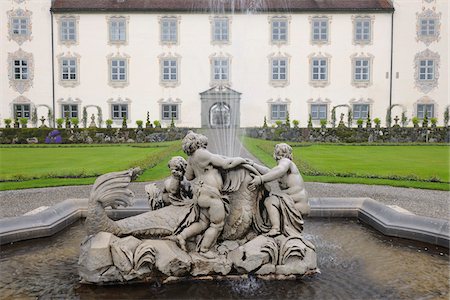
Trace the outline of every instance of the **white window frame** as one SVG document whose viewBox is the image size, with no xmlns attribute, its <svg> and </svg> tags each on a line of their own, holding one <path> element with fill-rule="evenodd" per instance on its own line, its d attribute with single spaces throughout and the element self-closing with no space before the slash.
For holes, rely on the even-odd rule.
<svg viewBox="0 0 450 300">
<path fill-rule="evenodd" d="M 436 25 L 437 27 L 437 22 L 436 18 L 420 18 L 419 20 L 420 24 L 420 28 L 419 33 L 421 36 L 427 37 L 431 36 L 433 37 L 437 34 Z M 434 24 L 429 24 L 432 22 Z"/>
<path fill-rule="evenodd" d="M 213 44 L 228 44 L 230 40 L 230 22 L 228 17 L 213 17 L 211 20 L 211 40 Z"/>
<path fill-rule="evenodd" d="M 435 106 L 432 102 L 432 104 L 428 103 L 418 103 L 417 105 L 416 114 L 419 119 L 423 119 L 424 117 L 425 109 L 427 112 L 428 119 L 433 118 L 435 114 Z M 429 109 L 430 108 L 432 109 Z"/>
<path fill-rule="evenodd" d="M 160 20 L 160 43 L 164 45 L 165 44 L 178 44 L 179 36 L 178 28 L 179 26 L 179 21 L 177 17 L 161 17 Z"/>
<path fill-rule="evenodd" d="M 59 22 L 60 22 L 60 39 L 61 43 L 77 43 L 77 18 L 73 17 L 62 17 Z"/>
<path fill-rule="evenodd" d="M 29 67 L 28 60 L 24 59 L 14 59 L 13 62 L 13 76 L 14 80 L 18 80 L 22 81 L 23 80 L 29 80 Z M 16 77 L 19 76 L 19 78 Z"/>
<path fill-rule="evenodd" d="M 166 82 L 177 82 L 178 80 L 178 60 L 175 58 L 166 58 L 161 60 L 162 66 L 161 81 Z"/>
<path fill-rule="evenodd" d="M 421 81 L 434 81 L 435 79 L 435 67 L 436 63 L 434 59 L 422 59 L 424 60 L 419 60 L 419 76 L 418 80 Z"/>
<path fill-rule="evenodd" d="M 314 103 L 310 104 L 310 109 L 311 119 L 314 120 L 327 120 L 328 118 L 328 105 L 326 104 L 321 104 Z M 324 107 L 324 112 L 323 110 Z"/>
<path fill-rule="evenodd" d="M 18 103 L 14 103 L 13 106 L 13 110 L 14 118 L 25 118 L 30 119 L 31 117 L 31 104 L 24 103 L 26 104 Z M 18 112 L 18 107 L 20 107 L 20 112 Z M 18 116 L 18 113 L 22 114 L 20 115 L 22 116 Z M 28 108 L 26 111 L 25 107 L 29 107 Z"/>
<path fill-rule="evenodd" d="M 272 17 L 271 20 L 271 40 L 272 44 L 287 44 L 289 39 L 289 19 L 286 17 Z"/>
<path fill-rule="evenodd" d="M 166 104 L 161 104 L 161 119 L 167 121 L 171 121 L 173 115 L 173 120 L 178 120 L 179 118 L 179 104 L 168 103 Z"/>
<path fill-rule="evenodd" d="M 355 58 L 354 67 L 354 73 L 353 80 L 356 82 L 369 82 L 371 79 L 370 73 L 371 66 L 371 62 L 370 58 Z"/>
<path fill-rule="evenodd" d="M 324 82 L 328 81 L 328 60 L 329 59 L 320 57 L 321 58 L 313 58 L 311 61 L 311 81 L 320 81 Z"/>
<path fill-rule="evenodd" d="M 62 118 L 66 118 L 66 113 L 69 113 L 68 117 L 71 118 L 79 118 L 79 106 L 78 104 L 62 103 L 61 106 L 61 114 Z"/>
<path fill-rule="evenodd" d="M 111 103 L 111 119 L 116 120 L 123 120 L 125 114 L 126 119 L 129 120 L 129 104 L 127 103 Z M 115 110 L 115 106 L 117 106 L 117 110 Z M 116 117 L 115 112 L 117 112 L 117 116 Z"/>
<path fill-rule="evenodd" d="M 329 18 L 327 17 L 313 17 L 311 20 L 311 43 L 314 44 L 325 44 L 329 43 L 330 25 Z"/>
<path fill-rule="evenodd" d="M 274 81 L 287 81 L 288 73 L 288 59 L 286 58 L 273 58 L 271 61 L 271 80 Z"/>
<path fill-rule="evenodd" d="M 127 72 L 128 64 L 127 59 L 119 58 L 114 58 L 110 60 L 110 78 L 111 82 L 127 82 L 128 78 Z M 116 77 L 118 78 L 114 79 L 114 75 L 118 76 Z M 123 70 L 123 72 L 120 71 Z M 120 77 L 123 76 L 123 78 Z"/>
<path fill-rule="evenodd" d="M 29 22 L 30 22 L 28 17 L 21 17 L 13 16 L 15 17 L 11 17 L 11 31 L 12 35 L 19 36 L 27 36 L 31 33 L 29 31 L 30 29 Z M 24 20 L 25 24 L 21 24 Z"/>
<path fill-rule="evenodd" d="M 286 118 L 288 111 L 288 105 L 284 103 L 272 103 L 274 104 L 270 104 L 270 119 L 274 121 L 281 120 L 286 120 Z M 284 111 L 280 109 L 284 107 Z M 283 113 L 284 115 L 281 114 Z"/>
<path fill-rule="evenodd" d="M 78 79 L 78 73 L 77 58 L 73 57 L 74 58 L 61 58 L 61 81 L 77 81 Z M 67 76 L 67 78 L 64 78 L 65 73 Z"/>
<path fill-rule="evenodd" d="M 230 59 L 225 57 L 214 57 L 216 58 L 212 58 L 211 63 L 212 81 L 220 83 L 221 82 L 229 82 L 230 76 L 229 77 L 230 71 Z"/>
<path fill-rule="evenodd" d="M 374 17 L 370 16 L 354 16 L 353 19 L 353 43 L 357 45 L 363 45 L 372 44 L 373 36 L 373 29 Z"/>
<path fill-rule="evenodd" d="M 353 104 L 352 106 L 353 120 L 360 120 L 358 119 L 366 120 L 368 117 L 370 113 L 370 104 L 358 103 L 360 104 Z"/>
<path fill-rule="evenodd" d="M 112 44 L 123 44 L 127 42 L 127 36 L 128 38 L 127 29 L 127 18 L 123 17 L 112 17 L 108 19 L 109 38 L 109 42 Z"/>
</svg>

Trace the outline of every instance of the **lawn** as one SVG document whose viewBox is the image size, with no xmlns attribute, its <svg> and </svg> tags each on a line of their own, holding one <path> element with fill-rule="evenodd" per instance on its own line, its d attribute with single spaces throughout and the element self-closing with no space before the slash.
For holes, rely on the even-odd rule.
<svg viewBox="0 0 450 300">
<path fill-rule="evenodd" d="M 157 180 L 168 176 L 167 162 L 171 156 L 180 153 L 180 141 L 133 145 L 79 145 L 35 146 L 4 146 L 0 148 L 0 190 L 67 185 L 92 184 L 97 176 L 105 173 L 122 170 L 139 166 L 144 172 L 138 180 Z"/>
<path fill-rule="evenodd" d="M 306 144 L 290 143 L 293 148 L 294 160 L 307 181 L 352 183 L 375 184 L 443 190 L 449 190 L 449 167 L 450 147 L 446 145 L 374 145 Z M 248 138 L 244 138 L 244 144 L 250 152 L 264 163 L 271 167 L 276 164 L 272 156 L 274 145 L 278 142 Z"/>
</svg>

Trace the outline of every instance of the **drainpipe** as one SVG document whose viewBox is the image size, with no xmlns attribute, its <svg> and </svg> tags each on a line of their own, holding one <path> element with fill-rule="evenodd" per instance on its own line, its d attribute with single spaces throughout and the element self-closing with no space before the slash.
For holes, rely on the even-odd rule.
<svg viewBox="0 0 450 300">
<path fill-rule="evenodd" d="M 52 75 L 52 103 L 53 115 L 52 126 L 55 127 L 56 112 L 55 107 L 55 83 L 54 64 L 54 33 L 53 16 L 53 12 L 51 8 L 50 7 L 51 19 L 51 51 L 52 59 L 51 57 Z"/>
<path fill-rule="evenodd" d="M 391 40 L 390 59 L 390 82 L 389 101 L 389 110 L 392 105 L 392 101 L 393 83 L 393 51 L 394 31 L 394 12 L 396 11 L 392 11 L 391 18 Z"/>
</svg>

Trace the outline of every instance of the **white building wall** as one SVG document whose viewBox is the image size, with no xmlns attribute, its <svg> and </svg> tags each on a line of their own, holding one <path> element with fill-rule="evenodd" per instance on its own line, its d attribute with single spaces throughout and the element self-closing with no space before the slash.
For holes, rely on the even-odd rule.
<svg viewBox="0 0 450 300">
<path fill-rule="evenodd" d="M 435 116 L 438 120 L 438 124 L 443 125 L 444 112 L 449 103 L 449 96 L 448 92 L 449 80 L 449 71 L 448 58 L 449 50 L 448 11 L 449 9 L 448 0 L 417 1 L 403 0 L 394 0 L 396 10 L 395 15 L 394 38 L 394 61 L 393 104 L 401 104 L 406 110 L 406 115 L 410 119 L 416 115 L 417 103 L 433 103 L 435 108 Z M 415 69 L 415 55 L 427 49 L 439 54 L 440 58 L 439 77 L 437 81 L 437 86 L 428 91 L 421 89 L 416 86 Z M 440 32 L 438 41 L 434 41 L 427 45 L 423 42 L 417 39 L 417 15 L 427 10 L 431 10 L 440 15 Z M 401 114 L 401 108 L 396 108 L 392 113 L 393 117 Z"/>
<path fill-rule="evenodd" d="M 134 127 L 136 120 L 145 120 L 148 110 L 152 121 L 161 119 L 160 100 L 181 100 L 180 117 L 176 126 L 197 127 L 201 125 L 201 105 L 199 93 L 211 88 L 211 74 L 210 55 L 229 55 L 231 59 L 230 88 L 242 93 L 240 123 L 242 127 L 262 125 L 265 115 L 270 122 L 269 101 L 288 101 L 290 120 L 300 120 L 300 126 L 307 126 L 310 103 L 319 100 L 328 101 L 328 120 L 330 121 L 332 108 L 337 105 L 346 104 L 351 105 L 355 100 L 371 104 L 371 118 L 379 118 L 384 122 L 389 103 L 391 13 L 361 13 L 373 17 L 373 39 L 371 44 L 362 46 L 353 44 L 353 14 L 348 13 L 300 14 L 285 15 L 290 18 L 289 31 L 289 42 L 285 45 L 272 45 L 270 41 L 270 17 L 275 14 L 246 15 L 242 14 L 230 15 L 230 32 L 231 42 L 227 45 L 212 45 L 210 14 L 179 14 L 179 41 L 177 45 L 168 46 L 160 44 L 160 29 L 159 18 L 165 14 L 133 13 L 116 14 L 96 13 L 69 14 L 78 18 L 78 44 L 68 46 L 60 43 L 58 18 L 65 14 L 55 14 L 54 20 L 56 117 L 62 117 L 61 104 L 73 102 L 79 105 L 79 117 L 82 118 L 82 108 L 88 105 L 99 105 L 103 110 L 103 120 L 111 118 L 110 100 L 130 100 L 129 124 Z M 401 104 L 406 108 L 409 119 L 415 114 L 414 104 L 425 95 L 437 103 L 436 113 L 440 123 L 448 101 L 448 3 L 444 0 L 420 1 L 395 0 L 393 104 Z M 22 49 L 33 54 L 35 65 L 33 86 L 22 94 L 36 104 L 52 105 L 50 0 L 27 0 L 21 5 L 14 0 L 0 1 L 0 11 L 2 15 L 1 36 L 0 67 L 6 73 L 8 69 L 8 52 L 14 52 L 20 48 L 16 42 L 8 40 L 6 12 L 13 8 L 26 8 L 32 12 L 32 40 L 24 42 Z M 438 87 L 427 93 L 417 90 L 414 83 L 414 55 L 427 48 L 440 54 L 440 74 Z M 435 7 L 441 14 L 441 38 L 427 47 L 424 43 L 416 41 L 416 12 L 420 12 L 423 6 Z M 360 53 L 373 55 L 371 86 L 359 88 L 351 85 L 352 71 L 351 56 Z M 160 83 L 159 55 L 170 54 L 180 56 L 179 75 L 180 84 L 172 88 L 163 87 Z M 128 75 L 128 85 L 121 88 L 113 87 L 108 83 L 109 69 L 107 56 L 117 54 L 129 56 Z M 322 87 L 313 87 L 310 83 L 310 70 L 309 55 L 318 54 L 330 55 L 329 76 L 329 85 Z M 289 71 L 289 84 L 284 87 L 273 87 L 270 83 L 269 55 L 286 55 L 290 56 Z M 60 69 L 58 58 L 62 55 L 79 55 L 79 86 L 65 87 L 59 83 Z M 128 40 L 126 45 L 109 45 L 107 16 L 124 16 L 128 18 Z M 310 18 L 314 16 L 328 16 L 330 21 L 330 43 L 320 46 L 311 44 L 311 25 Z M 21 94 L 10 87 L 7 76 L 2 76 L 0 84 L 1 88 L 0 118 L 12 117 L 11 102 Z M 339 108 L 336 113 L 337 123 L 341 112 L 347 114 L 346 108 Z M 98 112 L 92 106 L 88 111 L 89 116 Z M 39 117 L 46 113 L 40 108 Z M 393 117 L 399 112 L 393 110 Z M 394 77 L 398 71 L 399 78 Z"/>
<path fill-rule="evenodd" d="M 13 101 L 27 101 L 18 99 L 21 96 L 31 101 L 31 106 L 36 107 L 40 105 L 45 105 L 52 106 L 52 87 L 51 64 L 51 25 L 50 10 L 51 0 L 40 0 L 26 1 L 22 2 L 13 0 L 0 1 L 1 24 L 0 29 L 0 68 L 2 76 L 0 78 L 0 114 L 1 124 L 3 124 L 5 118 L 13 118 Z M 34 66 L 29 70 L 35 74 L 30 88 L 21 93 L 10 86 L 10 82 L 8 76 L 10 73 L 8 55 L 15 53 L 21 49 L 27 53 L 32 54 Z M 20 9 L 31 12 L 31 40 L 26 40 L 20 46 L 15 40 L 9 39 L 9 24 L 8 11 Z M 47 119 L 48 109 L 41 107 L 37 110 L 39 119 L 43 115 Z"/>
</svg>

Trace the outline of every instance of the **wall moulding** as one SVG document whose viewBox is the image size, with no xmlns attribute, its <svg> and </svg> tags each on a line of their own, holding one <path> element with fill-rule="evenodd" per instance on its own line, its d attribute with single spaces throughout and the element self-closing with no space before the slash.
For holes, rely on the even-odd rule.
<svg viewBox="0 0 450 300">
<path fill-rule="evenodd" d="M 34 65 L 33 54 L 23 51 L 20 47 L 20 49 L 12 53 L 8 53 L 8 69 L 9 85 L 17 92 L 21 94 L 27 91 L 33 86 L 34 72 Z M 15 79 L 15 68 L 14 64 L 16 60 L 26 61 L 27 68 L 27 72 L 26 79 Z"/>
<path fill-rule="evenodd" d="M 26 41 L 31 41 L 32 39 L 32 24 L 31 20 L 32 12 L 28 10 L 21 9 L 19 8 L 20 9 L 11 10 L 7 12 L 8 18 L 8 40 L 13 40 L 19 44 L 20 45 L 21 45 Z M 14 33 L 13 20 L 14 18 L 23 19 L 27 20 L 26 21 L 26 34 Z"/>
</svg>

